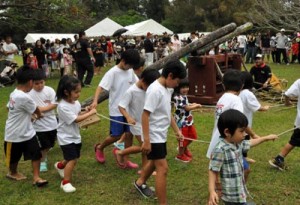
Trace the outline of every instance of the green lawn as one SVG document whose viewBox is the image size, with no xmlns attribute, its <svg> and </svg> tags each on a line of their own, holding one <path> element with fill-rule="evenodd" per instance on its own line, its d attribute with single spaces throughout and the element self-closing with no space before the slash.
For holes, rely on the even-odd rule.
<svg viewBox="0 0 300 205">
<path fill-rule="evenodd" d="M 27 176 L 27 180 L 20 182 L 11 181 L 5 178 L 7 171 L 4 162 L 3 146 L 0 146 L 1 159 L 0 174 L 0 204 L 19 205 L 31 205 L 78 204 L 82 205 L 91 204 L 129 204 L 133 205 L 144 204 L 157 204 L 156 200 L 144 200 L 133 187 L 133 182 L 138 176 L 135 170 L 122 170 L 117 167 L 112 154 L 112 147 L 108 147 L 105 151 L 107 159 L 105 165 L 98 164 L 94 157 L 93 145 L 107 136 L 109 129 L 109 122 L 103 118 L 100 123 L 81 131 L 83 144 L 81 158 L 73 174 L 73 184 L 78 190 L 72 194 L 65 194 L 60 188 L 60 179 L 53 167 L 54 163 L 62 158 L 61 150 L 57 145 L 51 150 L 48 157 L 49 163 L 49 171 L 40 175 L 49 181 L 48 187 L 39 189 L 30 185 L 32 176 L 30 162 L 20 162 L 19 170 Z M 299 176 L 300 168 L 299 152 L 296 148 L 288 157 L 286 161 L 290 169 L 284 172 L 280 172 L 269 167 L 267 161 L 278 153 L 283 145 L 288 141 L 291 133 L 287 133 L 275 142 L 266 143 L 254 148 L 249 152 L 249 156 L 258 162 L 250 166 L 252 170 L 249 180 L 248 188 L 257 204 L 272 205 L 291 205 L 300 204 Z M 167 187 L 169 204 L 181 205 L 198 204 L 204 204 L 208 196 L 208 160 L 205 156 L 208 145 L 203 143 L 195 142 L 191 144 L 190 148 L 195 157 L 190 164 L 183 164 L 175 160 L 176 150 L 176 140 L 171 130 L 168 140 L 168 154 L 167 159 L 169 164 L 168 183 Z M 271 133 L 278 134 L 293 127 L 296 112 L 296 108 L 283 110 L 279 107 L 271 109 L 267 113 L 255 113 L 253 127 L 256 133 L 263 135 Z M 201 140 L 210 141 L 213 124 L 213 110 L 200 113 L 194 113 L 196 129 Z M 286 78 L 289 82 L 289 87 L 300 75 L 300 65 L 281 66 L 270 64 L 273 72 L 280 78 Z M 9 94 L 13 91 L 13 87 L 0 88 L 0 105 L 1 109 L 0 122 L 0 132 L 3 137 L 7 112 L 5 107 Z M 92 88 L 83 88 L 80 99 L 82 101 L 93 94 L 102 76 L 94 77 Z M 47 80 L 47 84 L 55 89 L 59 80 L 58 72 L 51 79 Z M 98 112 L 108 116 L 107 101 L 98 106 Z M 132 161 L 140 163 L 140 155 L 132 156 Z M 154 178 L 150 178 L 149 185 L 154 186 Z M 106 72 L 105 68 L 102 73 Z"/>
</svg>

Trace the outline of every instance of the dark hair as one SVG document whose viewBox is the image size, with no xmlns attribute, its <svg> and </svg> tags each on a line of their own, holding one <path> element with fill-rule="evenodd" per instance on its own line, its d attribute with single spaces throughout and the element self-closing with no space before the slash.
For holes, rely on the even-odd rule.
<svg viewBox="0 0 300 205">
<path fill-rule="evenodd" d="M 179 95 L 180 93 L 180 89 L 184 87 L 189 87 L 189 82 L 188 78 L 183 78 L 185 79 L 180 80 L 179 84 L 174 90 L 174 95 Z"/>
<path fill-rule="evenodd" d="M 128 64 L 134 66 L 132 67 L 136 67 L 136 65 L 138 65 L 140 60 L 140 56 L 137 50 L 135 49 L 129 49 L 125 51 L 121 54 L 121 60 L 124 60 L 125 64 Z"/>
<path fill-rule="evenodd" d="M 234 91 L 238 92 L 239 91 L 242 89 L 243 82 L 241 78 L 241 72 L 238 70 L 231 70 L 233 69 L 226 71 L 223 77 L 223 84 L 225 88 L 226 91 Z"/>
<path fill-rule="evenodd" d="M 65 92 L 69 93 L 70 95 L 71 91 L 75 90 L 78 85 L 80 85 L 80 81 L 76 78 L 72 76 L 66 75 L 60 79 L 57 89 L 56 96 L 57 101 L 61 101 L 60 100 L 68 97 Z"/>
<path fill-rule="evenodd" d="M 220 135 L 221 138 L 225 138 L 226 137 L 224 133 L 225 129 L 228 129 L 230 134 L 233 135 L 235 132 L 237 128 L 246 128 L 248 125 L 248 121 L 246 116 L 241 112 L 237 110 L 233 109 L 229 109 L 229 110 L 224 111 L 219 117 L 217 125 Z"/>
<path fill-rule="evenodd" d="M 83 31 L 81 31 L 78 33 L 79 37 L 80 38 L 85 35 L 85 32 Z"/>
<path fill-rule="evenodd" d="M 146 69 L 142 72 L 141 77 L 142 81 L 147 85 L 149 86 L 151 84 L 158 78 L 159 78 L 160 74 L 159 71 L 158 71 L 155 69 Z"/>
<path fill-rule="evenodd" d="M 36 81 L 42 80 L 46 79 L 46 75 L 44 71 L 41 69 L 38 69 L 34 70 L 35 75 L 33 80 Z"/>
<path fill-rule="evenodd" d="M 243 85 L 243 89 L 252 89 L 253 87 L 253 79 L 250 73 L 246 71 L 242 71 L 241 74 L 241 78 L 244 84 Z"/>
<path fill-rule="evenodd" d="M 63 48 L 63 52 L 64 54 L 65 50 L 70 50 L 66 47 Z"/>
<path fill-rule="evenodd" d="M 139 63 L 134 66 L 133 65 L 133 70 L 136 70 L 143 66 L 144 66 L 145 62 L 145 60 L 142 56 L 141 58 L 140 56 Z"/>
<path fill-rule="evenodd" d="M 16 75 L 16 79 L 18 84 L 23 85 L 25 84 L 31 80 L 35 80 L 35 74 L 34 70 L 29 67 L 28 65 L 25 65 L 21 67 L 17 70 Z"/>
<path fill-rule="evenodd" d="M 166 79 L 171 72 L 173 75 L 173 79 L 177 78 L 182 79 L 184 79 L 185 78 L 187 74 L 186 69 L 182 63 L 178 60 L 171 60 L 173 61 L 168 61 L 165 65 L 162 72 L 162 76 Z"/>
</svg>

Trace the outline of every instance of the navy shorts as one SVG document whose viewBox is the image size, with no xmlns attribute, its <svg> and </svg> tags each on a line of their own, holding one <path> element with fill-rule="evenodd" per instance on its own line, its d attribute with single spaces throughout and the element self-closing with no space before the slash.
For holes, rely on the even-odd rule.
<svg viewBox="0 0 300 205">
<path fill-rule="evenodd" d="M 291 144 L 293 146 L 299 147 L 300 145 L 300 129 L 298 128 L 299 129 L 295 129 L 293 133 L 289 142 L 289 144 Z"/>
<path fill-rule="evenodd" d="M 54 147 L 55 142 L 57 134 L 57 130 L 51 130 L 53 131 L 38 132 L 36 133 L 41 144 L 41 150 L 48 149 Z"/>
<path fill-rule="evenodd" d="M 243 166 L 244 170 L 246 170 L 250 169 L 250 167 L 249 162 L 245 159 L 247 158 L 243 157 Z"/>
<path fill-rule="evenodd" d="M 14 164 L 19 162 L 23 154 L 25 162 L 27 160 L 34 160 L 32 161 L 40 160 L 42 156 L 41 153 L 41 148 L 40 144 L 36 135 L 29 140 L 21 142 L 4 142 L 4 148 L 6 160 L 6 165 L 9 166 L 10 164 Z"/>
<path fill-rule="evenodd" d="M 119 137 L 125 132 L 130 132 L 130 127 L 127 125 L 121 124 L 117 122 L 111 121 L 110 122 L 110 135 L 113 137 Z M 126 118 L 122 116 L 110 116 L 110 119 L 122 122 L 127 123 Z"/>
<path fill-rule="evenodd" d="M 82 144 L 80 142 L 79 144 L 71 143 L 72 144 L 62 145 L 60 146 L 62 150 L 63 154 L 64 160 L 68 161 L 73 160 L 80 158 L 80 152 Z"/>
<path fill-rule="evenodd" d="M 165 158 L 167 154 L 167 150 L 166 143 L 151 143 L 151 152 L 147 155 L 147 159 L 150 160 L 154 160 L 165 159 Z"/>
</svg>

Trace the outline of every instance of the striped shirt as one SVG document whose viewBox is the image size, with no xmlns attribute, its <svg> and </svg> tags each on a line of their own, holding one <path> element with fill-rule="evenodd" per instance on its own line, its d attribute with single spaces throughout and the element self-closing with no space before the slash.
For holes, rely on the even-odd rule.
<svg viewBox="0 0 300 205">
<path fill-rule="evenodd" d="M 234 144 L 226 142 L 224 138 L 220 138 L 220 140 L 211 154 L 211 158 L 209 166 L 209 170 L 216 172 L 220 172 L 222 188 L 222 200 L 227 202 L 242 203 L 246 202 L 246 195 L 247 191 L 244 178 L 242 152 L 248 151 L 250 148 L 250 140 L 244 140 L 239 144 Z"/>
</svg>

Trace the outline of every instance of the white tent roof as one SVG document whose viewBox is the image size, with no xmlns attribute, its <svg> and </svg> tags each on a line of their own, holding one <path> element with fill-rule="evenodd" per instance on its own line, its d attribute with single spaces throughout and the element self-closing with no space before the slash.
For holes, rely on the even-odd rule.
<svg viewBox="0 0 300 205">
<path fill-rule="evenodd" d="M 48 39 L 50 39 L 50 41 L 54 41 L 56 39 L 62 40 L 60 39 L 65 38 L 71 38 L 73 42 L 75 40 L 74 37 L 75 34 L 66 34 L 50 33 L 28 33 L 25 38 L 25 39 L 27 42 L 28 43 L 34 43 L 42 37 L 43 38 L 47 40 Z"/>
<path fill-rule="evenodd" d="M 104 19 L 98 23 L 86 30 L 85 32 L 88 37 L 103 36 L 101 35 L 108 36 L 112 36 L 115 31 L 124 27 L 115 22 L 109 18 L 106 18 Z"/>
<path fill-rule="evenodd" d="M 129 30 L 128 31 L 122 35 L 127 35 L 140 36 L 145 35 L 149 32 L 153 34 L 161 35 L 165 32 L 167 32 L 169 34 L 173 34 L 173 32 L 155 21 L 152 19 L 150 19 L 145 21 L 131 25 L 124 27 Z"/>
</svg>

